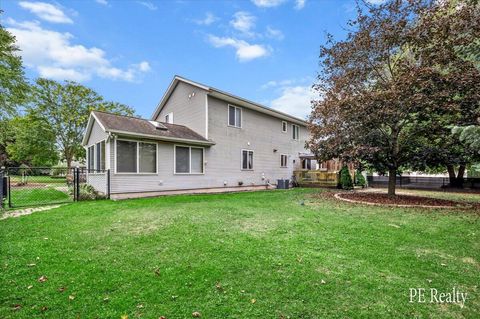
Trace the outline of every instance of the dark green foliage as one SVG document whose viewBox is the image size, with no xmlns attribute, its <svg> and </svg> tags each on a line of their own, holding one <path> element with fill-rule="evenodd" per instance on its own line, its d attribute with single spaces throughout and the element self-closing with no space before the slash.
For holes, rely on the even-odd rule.
<svg viewBox="0 0 480 319">
<path fill-rule="evenodd" d="M 352 179 L 348 168 L 345 164 L 340 171 L 340 179 L 339 177 L 340 183 L 340 187 L 343 189 L 350 190 L 348 189 L 353 189 L 353 184 Z"/>
<path fill-rule="evenodd" d="M 361 171 L 359 170 L 357 170 L 355 174 L 355 184 L 356 186 L 360 186 L 364 187 L 366 185 L 366 181 L 364 176 L 363 176 Z"/>
</svg>

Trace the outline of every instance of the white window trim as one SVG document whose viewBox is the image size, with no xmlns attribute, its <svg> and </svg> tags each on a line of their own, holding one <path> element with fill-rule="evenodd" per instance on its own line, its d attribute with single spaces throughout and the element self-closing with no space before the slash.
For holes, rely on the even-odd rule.
<svg viewBox="0 0 480 319">
<path fill-rule="evenodd" d="M 289 158 L 288 154 L 280 154 L 281 163 L 280 167 L 283 168 L 288 168 L 288 156 Z M 286 158 L 285 164 L 287 165 L 283 166 L 282 165 L 282 156 L 285 156 Z"/>
<path fill-rule="evenodd" d="M 298 141 L 299 140 L 300 130 L 298 125 L 294 124 L 292 124 L 292 139 L 296 141 Z M 297 132 L 296 137 L 295 139 L 293 136 L 293 135 L 295 132 L 295 131 Z M 297 128 L 297 130 L 294 129 Z"/>
<path fill-rule="evenodd" d="M 174 144 L 173 159 L 173 171 L 174 175 L 205 175 L 205 148 L 203 147 L 186 145 L 178 144 Z M 189 148 L 189 172 L 187 173 L 177 173 L 176 170 L 176 148 L 178 147 L 182 147 Z M 202 173 L 192 173 L 192 167 L 191 152 L 191 148 L 202 149 Z"/>
<path fill-rule="evenodd" d="M 254 163 L 254 151 L 250 149 L 243 149 L 241 150 L 240 163 L 240 169 L 243 171 L 254 171 L 255 166 Z M 243 166 L 243 151 L 252 152 L 252 169 L 247 169 L 249 168 L 244 169 Z M 248 162 L 248 152 L 247 154 L 247 164 Z M 247 165 L 248 167 L 248 164 Z"/>
<path fill-rule="evenodd" d="M 116 138 L 115 140 L 114 155 L 114 170 L 115 170 L 114 174 L 119 175 L 158 175 L 158 164 L 159 160 L 158 153 L 158 142 L 142 141 L 132 139 L 122 138 Z M 118 172 L 117 169 L 117 141 L 126 141 L 135 142 L 137 143 L 136 154 L 136 172 Z M 156 148 L 156 170 L 154 173 L 150 172 L 139 172 L 139 143 L 142 143 L 155 144 Z"/>
<path fill-rule="evenodd" d="M 282 121 L 282 133 L 288 133 L 288 122 L 284 121 Z M 285 123 L 285 130 L 283 130 L 283 127 Z"/>
<path fill-rule="evenodd" d="M 242 108 L 231 104 L 227 104 L 227 126 L 235 128 L 240 129 L 242 128 L 243 116 L 243 112 Z M 235 121 L 233 122 L 236 122 L 236 109 L 239 109 L 240 111 L 240 126 L 230 125 L 229 118 L 229 113 L 230 107 L 232 107 L 235 109 L 234 116 Z"/>
<path fill-rule="evenodd" d="M 87 159 L 87 172 L 90 174 L 104 174 L 104 172 L 99 172 L 100 170 L 101 169 L 97 167 L 97 162 L 96 158 L 97 154 L 97 144 L 99 144 L 103 142 L 105 143 L 105 150 L 104 154 L 105 166 L 104 171 L 108 170 L 107 169 L 107 161 L 106 152 L 107 144 L 106 139 L 102 140 L 101 140 L 95 143 L 90 146 L 91 148 L 93 145 L 93 162 L 94 160 L 93 166 L 92 168 L 93 172 L 89 172 L 88 163 L 89 163 L 88 160 L 90 159 Z M 87 158 L 88 156 L 88 150 L 89 146 L 87 149 Z"/>
</svg>

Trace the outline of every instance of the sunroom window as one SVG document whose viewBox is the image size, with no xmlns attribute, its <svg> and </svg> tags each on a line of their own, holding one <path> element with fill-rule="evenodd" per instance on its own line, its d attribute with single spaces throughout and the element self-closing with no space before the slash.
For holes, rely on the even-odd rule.
<svg viewBox="0 0 480 319">
<path fill-rule="evenodd" d="M 204 170 L 204 149 L 199 147 L 179 146 L 175 146 L 175 174 L 203 174 Z"/>
<path fill-rule="evenodd" d="M 116 168 L 117 173 L 156 173 L 157 169 L 157 144 L 155 143 L 120 140 L 117 140 L 116 145 Z"/>
</svg>

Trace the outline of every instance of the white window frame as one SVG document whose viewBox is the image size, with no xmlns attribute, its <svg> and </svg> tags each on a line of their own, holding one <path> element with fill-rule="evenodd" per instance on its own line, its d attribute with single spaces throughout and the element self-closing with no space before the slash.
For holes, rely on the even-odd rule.
<svg viewBox="0 0 480 319">
<path fill-rule="evenodd" d="M 158 164 L 159 160 L 158 153 L 158 144 L 157 142 L 145 141 L 141 141 L 132 139 L 122 138 L 116 138 L 115 140 L 114 155 L 114 164 L 115 174 L 120 175 L 158 175 Z M 117 169 L 117 149 L 118 151 L 117 145 L 117 141 L 124 141 L 135 142 L 137 143 L 136 152 L 136 172 L 118 172 Z M 155 162 L 156 166 L 156 170 L 154 173 L 150 172 L 139 172 L 140 165 L 139 156 L 139 143 L 154 144 L 155 144 L 156 148 L 156 160 Z"/>
<path fill-rule="evenodd" d="M 298 141 L 299 139 L 300 130 L 298 125 L 294 124 L 292 124 L 292 139 Z"/>
<path fill-rule="evenodd" d="M 231 104 L 227 104 L 227 125 L 230 127 L 241 129 L 243 125 L 242 126 L 243 118 L 243 112 L 242 108 Z M 240 111 L 240 126 L 232 125 L 230 125 L 230 120 L 229 122 L 230 116 L 229 118 L 230 107 L 233 107 L 235 111 L 234 112 L 234 121 L 236 124 L 236 114 L 237 114 L 236 110 L 239 109 Z"/>
<path fill-rule="evenodd" d="M 178 144 L 174 144 L 173 159 L 173 171 L 174 175 L 204 175 L 205 173 L 205 147 L 186 145 Z M 177 173 L 176 170 L 176 148 L 179 147 L 189 148 L 189 172 L 182 173 L 182 172 Z M 191 152 L 191 148 L 202 149 L 202 173 L 192 173 L 192 167 Z"/>
<path fill-rule="evenodd" d="M 280 154 L 281 163 L 279 164 L 281 164 L 280 167 L 283 168 L 288 168 L 288 154 Z M 285 160 L 285 164 L 283 167 L 282 162 L 282 157 L 283 157 L 287 158 Z"/>
<path fill-rule="evenodd" d="M 282 121 L 282 133 L 288 133 L 288 122 L 284 121 Z M 285 130 L 283 129 L 284 127 L 285 124 Z"/>
<path fill-rule="evenodd" d="M 92 173 L 91 170 L 94 172 L 95 172 L 95 168 L 96 162 L 95 160 L 96 144 L 93 144 L 87 147 L 87 171 L 90 175 Z M 93 164 L 91 168 L 90 166 L 91 156 L 92 158 L 93 156 Z M 92 154 L 90 154 L 89 149 L 92 148 L 93 148 Z"/>
<path fill-rule="evenodd" d="M 165 115 L 165 123 L 173 124 L 174 122 L 174 117 L 173 112 L 171 112 Z"/>
<path fill-rule="evenodd" d="M 100 172 L 100 168 L 98 167 L 97 166 L 97 145 L 103 143 L 101 142 L 105 143 L 105 147 L 104 158 L 105 166 L 103 170 L 107 170 L 107 155 L 106 157 L 107 145 L 106 140 L 102 140 L 98 142 L 93 144 L 86 149 L 93 147 L 93 167 L 89 169 L 88 167 L 89 163 L 88 154 L 88 149 L 87 152 L 87 171 L 91 174 L 102 174 L 105 172 Z"/>
<path fill-rule="evenodd" d="M 255 167 L 254 162 L 254 151 L 250 149 L 242 149 L 241 152 L 240 169 L 243 171 L 253 171 Z M 245 170 L 243 167 L 243 151 L 252 152 L 252 168 L 250 169 L 246 168 Z M 248 152 L 247 154 L 247 167 L 248 165 Z"/>
</svg>

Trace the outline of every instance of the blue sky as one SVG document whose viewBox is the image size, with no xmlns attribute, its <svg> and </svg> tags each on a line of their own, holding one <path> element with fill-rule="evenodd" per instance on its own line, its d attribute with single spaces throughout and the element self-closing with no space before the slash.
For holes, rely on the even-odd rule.
<svg viewBox="0 0 480 319">
<path fill-rule="evenodd" d="M 149 117 L 175 74 L 212 86 L 303 118 L 309 111 L 310 88 L 318 71 L 319 45 L 324 42 L 326 31 L 338 38 L 345 37 L 346 22 L 355 16 L 354 0 L 261 0 L 225 1 L 133 1 L 93 0 L 71 1 L 3 1 L 0 6 L 4 12 L 1 23 L 17 37 L 29 79 L 41 76 L 58 80 L 68 79 L 77 81 L 94 89 L 108 99 L 131 105 L 142 117 Z"/>
</svg>

